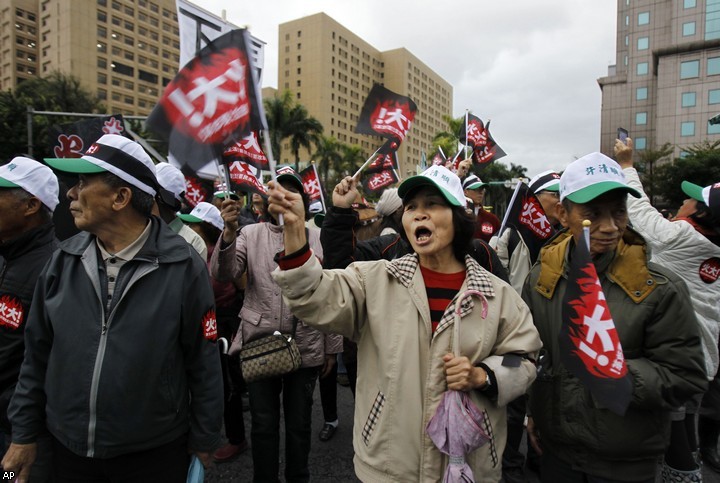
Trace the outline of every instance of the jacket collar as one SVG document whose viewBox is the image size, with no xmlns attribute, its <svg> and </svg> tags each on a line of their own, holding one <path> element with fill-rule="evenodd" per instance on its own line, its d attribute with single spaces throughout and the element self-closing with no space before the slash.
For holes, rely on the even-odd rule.
<svg viewBox="0 0 720 483">
<path fill-rule="evenodd" d="M 194 250 L 183 238 L 176 234 L 159 218 L 152 215 L 150 219 L 151 225 L 149 237 L 134 259 L 149 261 L 156 260 L 160 263 L 171 263 L 185 260 L 191 256 L 191 250 Z M 95 242 L 95 236 L 87 232 L 80 233 L 64 241 L 60 245 L 61 250 L 71 255 L 82 256 L 89 245 Z"/>
<path fill-rule="evenodd" d="M 15 238 L 0 244 L 0 255 L 7 260 L 11 260 L 19 257 L 41 246 L 52 243 L 55 237 L 54 224 L 50 222 L 31 229 Z"/>
<path fill-rule="evenodd" d="M 602 257 L 594 263 L 600 275 L 604 272 L 608 278 L 622 288 L 625 292 L 635 303 L 639 303 L 647 297 L 655 288 L 657 284 L 650 272 L 647 263 L 647 253 L 645 243 L 641 236 L 628 227 L 623 237 L 614 253 Z M 541 249 L 540 258 L 540 273 L 534 289 L 548 299 L 552 299 L 558 283 L 561 277 L 567 278 L 567 273 L 569 266 L 570 251 L 573 246 L 573 238 L 569 231 L 563 230 L 553 238 Z"/>
<path fill-rule="evenodd" d="M 493 284 L 488 272 L 481 267 L 478 262 L 469 255 L 465 256 L 466 273 L 465 288 L 456 294 L 441 318 L 434 335 L 437 335 L 454 322 L 454 309 L 457 300 L 464 291 L 471 290 L 477 291 L 489 298 L 495 296 Z M 413 279 L 419 267 L 419 260 L 417 254 L 412 253 L 388 262 L 387 267 L 389 274 L 395 277 L 405 287 L 410 288 L 413 283 Z M 460 316 L 464 317 L 470 313 L 474 307 L 473 297 L 466 297 L 461 305 Z"/>
</svg>

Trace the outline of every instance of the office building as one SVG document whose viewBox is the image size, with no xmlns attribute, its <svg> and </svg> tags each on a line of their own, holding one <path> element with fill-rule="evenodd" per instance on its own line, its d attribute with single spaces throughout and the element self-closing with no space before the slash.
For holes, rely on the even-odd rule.
<svg viewBox="0 0 720 483">
<path fill-rule="evenodd" d="M 4 90 L 12 89 L 23 80 L 36 76 L 45 76 L 55 70 L 75 76 L 86 89 L 98 96 L 109 112 L 130 115 L 146 115 L 152 110 L 163 88 L 176 74 L 179 62 L 179 38 L 175 0 L 0 0 L 0 88 Z"/>
<path fill-rule="evenodd" d="M 346 144 L 360 146 L 366 157 L 382 144 L 382 140 L 376 136 L 359 135 L 354 132 L 364 102 L 374 83 L 380 83 L 392 91 L 409 97 L 416 102 L 418 109 L 413 125 L 397 153 L 401 164 L 399 174 L 403 177 L 414 174 L 423 152 L 432 151 L 432 138 L 438 132 L 447 130 L 447 123 L 442 119 L 443 115 L 452 116 L 452 86 L 405 48 L 380 51 L 324 13 L 309 16 L 279 25 L 278 91 L 290 90 L 296 98 L 324 127 L 324 135 L 333 137 Z M 289 142 L 284 142 L 281 162 L 293 163 Z M 307 160 L 310 153 L 303 152 L 300 159 Z"/>
<path fill-rule="evenodd" d="M 720 0 L 618 0 L 617 9 L 616 64 L 609 67 L 607 76 L 598 80 L 602 93 L 601 150 L 604 154 L 612 154 L 618 126 L 627 129 L 634 140 L 637 151 L 657 148 L 668 142 L 675 146 L 674 157 L 682 156 L 684 148 L 707 140 L 720 142 L 720 125 L 709 125 L 708 119 L 720 112 Z"/>
</svg>

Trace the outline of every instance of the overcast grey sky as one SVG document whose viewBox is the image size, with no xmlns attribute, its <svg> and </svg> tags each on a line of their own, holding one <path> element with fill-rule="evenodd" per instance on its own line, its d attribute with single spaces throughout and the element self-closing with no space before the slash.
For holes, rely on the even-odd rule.
<svg viewBox="0 0 720 483">
<path fill-rule="evenodd" d="M 267 43 L 263 85 L 277 87 L 278 24 L 320 12 L 325 13 L 381 51 L 404 47 L 450 83 L 454 89 L 453 114 L 456 118 L 469 109 L 485 121 L 491 119 L 491 132 L 498 143 L 509 155 L 500 161 L 527 166 L 529 177 L 549 168 L 560 170 L 576 157 L 599 150 L 601 93 L 596 79 L 606 75 L 608 66 L 615 63 L 616 0 L 509 0 L 505 1 L 471 0 L 272 0 L 262 1 L 190 0 L 218 16 L 225 8 L 227 20 L 239 26 L 248 26 L 252 34 Z"/>
</svg>

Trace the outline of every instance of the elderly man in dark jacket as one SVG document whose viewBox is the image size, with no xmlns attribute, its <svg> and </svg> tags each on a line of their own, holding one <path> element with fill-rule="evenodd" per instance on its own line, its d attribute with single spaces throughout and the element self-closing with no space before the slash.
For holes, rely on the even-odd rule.
<svg viewBox="0 0 720 483">
<path fill-rule="evenodd" d="M 9 412 L 13 428 L 12 443 L 2 463 L 5 470 L 17 473 L 23 482 L 34 459 L 38 435 L 47 428 L 53 437 L 53 473 L 61 481 L 186 481 L 191 452 L 208 465 L 213 451 L 219 443 L 222 420 L 222 388 L 213 295 L 205 263 L 193 249 L 150 212 L 158 188 L 154 165 L 140 145 L 119 135 L 104 135 L 79 159 L 47 160 L 54 168 L 79 173 L 79 182 L 69 190 L 70 210 L 81 233 L 62 242 L 39 278 L 26 329 L 26 352 Z"/>
<path fill-rule="evenodd" d="M 32 304 L 34 289 L 40 273 L 57 246 L 52 218 L 52 214 L 58 203 L 59 183 L 51 169 L 32 159 L 25 157 L 16 157 L 0 168 L 0 434 L 4 440 L 0 446 L 0 454 L 4 454 L 6 448 L 10 441 L 11 429 L 7 414 L 7 409 L 16 385 L 24 352 L 24 334 L 28 312 Z M 34 481 L 48 481 L 50 474 L 49 466 L 52 454 L 49 450 L 49 436 L 43 433 L 39 439 L 41 450 L 31 476 Z"/>
<path fill-rule="evenodd" d="M 628 227 L 627 195 L 639 196 L 636 190 L 628 186 L 618 163 L 599 153 L 593 153 L 570 163 L 561 176 L 557 217 L 565 228 L 544 246 L 524 285 L 523 297 L 530 308 L 544 346 L 540 372 L 530 391 L 528 433 L 535 449 L 542 455 L 541 476 L 542 482 L 654 482 L 658 461 L 669 443 L 671 410 L 705 390 L 707 384 L 697 323 L 685 284 L 673 273 L 647 261 L 647 250 L 643 238 Z M 564 363 L 570 357 L 559 341 L 562 322 L 563 298 L 573 280 L 567 276 L 576 243 L 583 243 L 583 223 L 589 220 L 589 251 L 620 342 L 631 383 L 631 399 L 623 416 L 608 410 Z M 609 338 L 606 329 L 594 325 L 587 340 Z M 602 366 L 604 354 L 599 354 L 596 367 Z M 586 318 L 583 324 L 590 327 L 593 321 Z M 577 343 L 581 349 L 587 341 L 583 339 Z"/>
</svg>

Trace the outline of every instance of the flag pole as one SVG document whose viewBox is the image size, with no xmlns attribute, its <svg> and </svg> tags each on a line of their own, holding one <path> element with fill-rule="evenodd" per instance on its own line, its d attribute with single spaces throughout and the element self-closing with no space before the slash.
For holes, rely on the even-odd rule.
<svg viewBox="0 0 720 483">
<path fill-rule="evenodd" d="M 583 220 L 582 224 L 583 226 L 583 237 L 589 252 L 590 250 L 590 228 L 591 224 L 590 220 Z"/>
<path fill-rule="evenodd" d="M 505 230 L 511 209 L 509 209 L 513 206 L 517 196 L 520 189 L 520 185 L 524 182 L 519 180 L 518 182 L 512 196 L 505 213 L 502 221 L 501 226 L 498 232 L 498 239 L 502 235 L 504 230 Z"/>
<path fill-rule="evenodd" d="M 268 162 L 271 174 L 271 180 L 275 183 L 277 178 L 276 169 L 276 164 L 270 141 L 270 136 L 269 129 L 264 129 L 263 133 L 265 152 Z M 278 214 L 278 226 L 284 226 L 283 216 L 282 214 Z"/>
<path fill-rule="evenodd" d="M 469 111 L 470 110 L 466 109 L 465 120 L 465 137 L 464 150 L 463 148 L 464 154 L 464 160 L 468 159 L 467 151 L 468 139 L 468 123 Z"/>
<path fill-rule="evenodd" d="M 352 177 L 355 180 L 357 180 L 362 171 L 371 163 L 382 147 L 381 145 L 364 163 L 355 173 Z"/>
<path fill-rule="evenodd" d="M 220 166 L 220 162 L 216 156 L 214 159 L 216 166 L 218 172 L 219 178 L 224 180 L 225 188 L 225 195 L 226 199 L 230 197 L 230 184 L 229 171 L 226 167 L 224 176 L 222 170 Z"/>
</svg>

